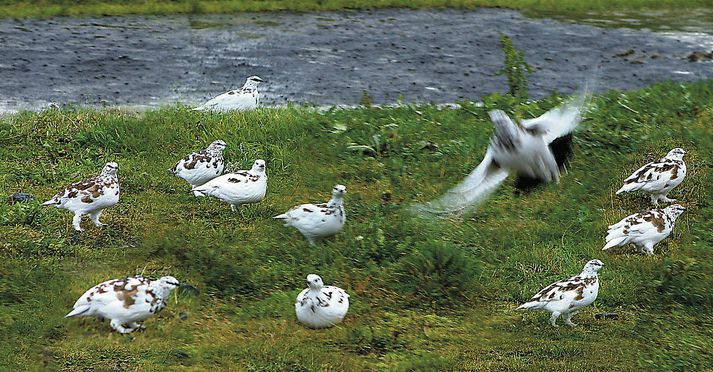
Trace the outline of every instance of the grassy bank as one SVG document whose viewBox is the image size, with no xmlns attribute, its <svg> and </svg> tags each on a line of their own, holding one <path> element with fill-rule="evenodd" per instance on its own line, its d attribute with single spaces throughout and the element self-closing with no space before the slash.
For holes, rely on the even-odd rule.
<svg viewBox="0 0 713 372">
<path fill-rule="evenodd" d="M 460 219 L 426 222 L 404 212 L 410 202 L 432 199 L 463 178 L 480 160 L 492 129 L 486 111 L 496 107 L 530 117 L 559 104 L 558 96 L 520 106 L 499 95 L 486 98 L 484 107 L 450 110 L 427 106 L 382 109 L 370 108 L 316 112 L 299 107 L 212 116 L 176 106 L 143 113 L 83 109 L 26 113 L 0 119 L 0 196 L 23 190 L 38 196 L 36 201 L 12 206 L 0 200 L 0 330 L 0 370 L 194 370 L 259 368 L 277 370 L 451 369 L 588 370 L 601 368 L 691 370 L 709 368 L 713 359 L 713 252 L 713 202 L 709 188 L 713 181 L 713 81 L 683 85 L 667 83 L 632 92 L 611 92 L 595 97 L 589 119 L 576 135 L 574 160 L 560 183 L 517 196 L 509 179 L 484 206 Z M 677 145 L 686 149 L 689 176 L 671 195 L 688 208 L 671 237 L 657 247 L 655 256 L 647 259 L 629 249 L 601 252 L 606 225 L 648 206 L 645 195 L 612 196 L 623 179 L 644 162 L 658 158 Z M 138 272 L 154 277 L 169 274 L 198 287 L 200 295 L 180 294 L 162 313 L 146 322 L 148 330 L 125 337 L 110 331 L 108 324 L 92 319 L 62 319 L 79 295 L 97 282 Z M 266 159 L 270 179 L 267 199 L 236 214 L 218 200 L 191 197 L 187 184 L 165 172 L 179 157 L 216 139 L 227 141 L 226 159 L 246 167 L 256 158 Z M 73 234 L 70 213 L 38 206 L 68 182 L 96 174 L 109 159 L 120 163 L 121 202 L 104 213 L 105 228 Z M 599 300 L 574 318 L 579 328 L 549 328 L 546 313 L 514 311 L 514 307 L 554 280 L 575 274 L 592 257 L 605 262 Z M 298 202 L 325 200 L 335 182 L 347 185 L 346 209 L 349 220 L 346 230 L 317 248 L 310 248 L 299 234 L 270 219 Z M 293 300 L 311 271 L 350 292 L 352 306 L 343 326 L 312 332 L 298 325 L 294 317 Z M 595 320 L 595 313 L 617 312 L 619 320 Z M 357 152 L 349 149 L 354 143 L 371 148 Z"/>
<path fill-rule="evenodd" d="M 0 17 L 41 18 L 56 16 L 85 16 L 141 14 L 145 15 L 183 13 L 217 13 L 275 11 L 326 11 L 352 9 L 407 8 L 442 8 L 447 7 L 464 8 L 487 7 L 502 7 L 530 11 L 581 13 L 592 11 L 603 12 L 640 10 L 644 9 L 661 10 L 680 10 L 702 8 L 711 8 L 711 3 L 707 0 L 596 0 L 588 1 L 566 0 L 334 0 L 316 1 L 294 0 L 228 0 L 216 1 L 188 0 L 168 1 L 164 0 L 152 1 L 133 0 L 129 1 L 107 1 L 85 0 L 76 1 L 60 0 L 16 1 L 6 0 L 0 2 Z"/>
</svg>

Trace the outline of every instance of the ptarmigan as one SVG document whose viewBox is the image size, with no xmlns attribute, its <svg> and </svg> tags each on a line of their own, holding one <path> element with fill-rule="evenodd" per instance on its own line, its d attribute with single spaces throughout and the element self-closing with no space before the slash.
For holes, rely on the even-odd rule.
<svg viewBox="0 0 713 372">
<path fill-rule="evenodd" d="M 100 175 L 86 180 L 74 183 L 68 186 L 63 190 L 59 192 L 51 199 L 43 203 L 44 206 L 54 206 L 61 209 L 65 209 L 74 213 L 73 224 L 74 229 L 78 231 L 83 231 L 80 225 L 82 216 L 88 214 L 91 218 L 94 224 L 98 227 L 104 226 L 99 219 L 104 209 L 108 208 L 116 204 L 119 200 L 119 184 L 117 174 L 118 164 L 114 162 L 109 162 L 104 166 Z"/>
<path fill-rule="evenodd" d="M 256 203 L 264 199 L 267 188 L 267 177 L 265 164 L 265 160 L 256 160 L 249 171 L 243 170 L 237 172 L 224 174 L 209 181 L 202 185 L 192 188 L 195 194 L 201 196 L 213 196 L 220 199 L 225 202 L 231 204 L 231 209 L 234 211 L 243 204 Z"/>
<path fill-rule="evenodd" d="M 320 276 L 313 274 L 307 275 L 308 288 L 303 290 L 297 297 L 295 308 L 297 318 L 299 322 L 308 327 L 316 329 L 329 327 L 342 322 L 349 308 L 349 296 L 343 289 L 332 286 L 325 286 Z"/>
<path fill-rule="evenodd" d="M 194 110 L 203 111 L 226 112 L 234 110 L 249 110 L 257 108 L 259 104 L 260 95 L 258 91 L 258 86 L 263 80 L 257 76 L 249 76 L 243 87 L 238 90 L 231 90 L 218 96 L 195 108 Z"/>
<path fill-rule="evenodd" d="M 626 217 L 616 224 L 609 226 L 605 244 L 603 251 L 616 246 L 623 246 L 629 244 L 635 245 L 639 251 L 648 255 L 653 255 L 653 246 L 670 235 L 673 230 L 676 219 L 686 210 L 682 205 L 675 204 L 662 209 L 653 209 L 636 213 Z"/>
<path fill-rule="evenodd" d="M 571 317 L 576 314 L 578 310 L 593 303 L 598 295 L 599 287 L 598 272 L 604 265 L 600 260 L 592 259 L 584 266 L 583 270 L 579 275 L 552 283 L 532 297 L 530 301 L 518 307 L 517 309 L 543 309 L 551 312 L 550 323 L 553 326 L 557 326 L 556 321 L 559 316 L 564 316 L 564 320 L 567 325 L 572 326 L 576 325 L 571 321 Z"/>
<path fill-rule="evenodd" d="M 106 281 L 95 286 L 84 293 L 75 303 L 72 311 L 65 316 L 67 318 L 83 316 L 93 316 L 110 319 L 112 328 L 123 334 L 132 332 L 144 327 L 139 323 L 166 307 L 168 297 L 171 291 L 179 285 L 178 280 L 171 276 L 166 276 L 152 282 L 140 276 L 135 276 Z"/>
<path fill-rule="evenodd" d="M 641 190 L 649 193 L 653 204 L 657 206 L 659 201 L 664 202 L 674 202 L 676 199 L 669 199 L 666 194 L 681 183 L 686 175 L 686 165 L 683 158 L 686 153 L 682 148 L 674 148 L 661 160 L 649 163 L 640 168 L 624 181 L 624 185 L 615 194 Z"/>
<path fill-rule="evenodd" d="M 494 133 L 484 157 L 480 164 L 458 185 L 433 202 L 415 205 L 412 209 L 418 213 L 433 215 L 439 215 L 463 212 L 472 205 L 484 199 L 506 179 L 511 169 L 519 175 L 539 180 L 543 182 L 559 181 L 560 173 L 559 166 L 549 145 L 557 139 L 567 135 L 580 123 L 583 110 L 588 96 L 586 91 L 568 104 L 551 110 L 536 118 L 522 121 L 519 125 L 514 122 L 501 110 L 492 110 L 489 114 L 494 126 Z"/>
<path fill-rule="evenodd" d="M 292 226 L 296 228 L 308 241 L 310 245 L 315 245 L 315 240 L 334 235 L 342 229 L 346 221 L 346 217 L 343 206 L 343 197 L 346 192 L 346 187 L 342 185 L 336 185 L 333 189 L 331 201 L 320 204 L 304 204 L 294 207 L 287 212 L 272 218 L 284 221 L 284 227 Z"/>
<path fill-rule="evenodd" d="M 223 151 L 227 145 L 223 140 L 218 140 L 211 143 L 206 149 L 192 153 L 177 162 L 175 166 L 168 171 L 184 179 L 193 187 L 202 185 L 214 178 L 219 176 L 223 171 L 225 166 L 223 156 Z M 199 193 L 194 193 L 197 197 Z"/>
</svg>

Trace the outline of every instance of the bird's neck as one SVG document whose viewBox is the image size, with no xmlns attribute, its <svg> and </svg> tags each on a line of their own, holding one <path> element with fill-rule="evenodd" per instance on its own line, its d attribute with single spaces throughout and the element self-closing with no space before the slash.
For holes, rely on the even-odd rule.
<svg viewBox="0 0 713 372">
<path fill-rule="evenodd" d="M 343 203 L 343 199 L 340 197 L 334 197 L 330 199 L 327 205 L 329 206 L 327 207 L 341 207 Z"/>
<path fill-rule="evenodd" d="M 588 270 L 584 270 L 580 275 L 580 277 L 585 278 L 595 278 L 598 276 L 597 272 Z"/>
</svg>

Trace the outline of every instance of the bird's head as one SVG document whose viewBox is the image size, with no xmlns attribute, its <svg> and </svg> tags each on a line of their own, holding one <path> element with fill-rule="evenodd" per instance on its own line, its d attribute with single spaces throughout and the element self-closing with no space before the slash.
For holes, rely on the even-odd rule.
<svg viewBox="0 0 713 372">
<path fill-rule="evenodd" d="M 664 212 L 668 215 L 672 217 L 674 220 L 684 212 L 686 208 L 683 206 L 679 204 L 674 204 L 664 208 Z"/>
<path fill-rule="evenodd" d="M 591 274 L 598 272 L 604 265 L 601 261 L 597 259 L 594 259 L 587 262 L 583 269 L 583 272 Z"/>
<path fill-rule="evenodd" d="M 343 195 L 347 192 L 346 187 L 346 186 L 340 184 L 333 186 L 333 197 L 337 198 L 339 197 L 343 197 Z"/>
<path fill-rule="evenodd" d="M 251 170 L 254 173 L 261 173 L 265 172 L 266 166 L 265 160 L 259 159 L 254 162 L 254 163 Z"/>
<path fill-rule="evenodd" d="M 257 88 L 260 83 L 265 81 L 260 78 L 261 77 L 255 76 L 251 76 L 246 79 L 245 85 L 244 83 L 244 88 Z"/>
<path fill-rule="evenodd" d="M 227 145 L 224 141 L 220 140 L 216 140 L 209 145 L 208 150 L 214 152 L 222 152 L 227 146 Z"/>
<path fill-rule="evenodd" d="M 179 286 L 181 284 L 180 283 L 175 277 L 171 276 L 163 276 L 165 277 L 161 277 L 158 281 L 160 286 L 167 289 L 173 289 Z"/>
<path fill-rule="evenodd" d="M 307 277 L 307 281 L 310 288 L 313 289 L 321 289 L 324 285 L 321 277 L 315 274 L 309 274 Z"/>
<path fill-rule="evenodd" d="M 117 163 L 115 162 L 110 162 L 106 163 L 102 170 L 101 174 L 104 175 L 115 176 L 117 173 L 119 167 Z"/>
<path fill-rule="evenodd" d="M 678 160 L 682 160 L 684 156 L 687 152 L 681 148 L 675 148 L 668 152 L 668 153 L 665 158 L 669 158 Z"/>
</svg>

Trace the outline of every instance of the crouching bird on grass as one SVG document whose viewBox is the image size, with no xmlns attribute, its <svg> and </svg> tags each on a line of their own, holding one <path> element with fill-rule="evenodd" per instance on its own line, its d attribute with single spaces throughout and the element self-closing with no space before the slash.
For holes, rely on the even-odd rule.
<svg viewBox="0 0 713 372">
<path fill-rule="evenodd" d="M 194 110 L 199 111 L 224 112 L 250 110 L 257 108 L 259 104 L 260 96 L 258 90 L 258 86 L 263 80 L 257 76 L 249 76 L 241 89 L 231 90 L 218 96 L 195 108 Z"/>
<path fill-rule="evenodd" d="M 133 332 L 145 327 L 139 323 L 162 310 L 166 306 L 168 296 L 179 284 L 178 280 L 171 276 L 165 276 L 155 281 L 150 281 L 140 276 L 134 276 L 121 279 L 110 280 L 99 284 L 85 292 L 75 303 L 72 311 L 67 314 L 65 318 L 85 316 L 95 316 L 101 318 L 107 318 L 111 320 L 110 324 L 113 329 L 123 334 Z"/>
<path fill-rule="evenodd" d="M 185 180 L 193 187 L 200 186 L 214 178 L 218 177 L 223 172 L 225 164 L 224 163 L 223 152 L 227 145 L 223 140 L 218 140 L 211 143 L 206 149 L 189 154 L 177 162 L 175 166 L 168 171 Z M 195 196 L 200 196 L 197 192 Z"/>
<path fill-rule="evenodd" d="M 295 305 L 296 315 L 299 322 L 310 328 L 316 329 L 329 327 L 342 322 L 349 308 L 349 296 L 342 288 L 331 286 L 325 286 L 320 276 L 313 274 L 307 275 L 308 288 L 304 289 L 297 297 Z"/>
<path fill-rule="evenodd" d="M 337 185 L 333 187 L 332 198 L 326 203 L 316 204 L 304 204 L 294 207 L 285 213 L 272 218 L 284 221 L 284 227 L 292 226 L 296 228 L 308 241 L 310 245 L 315 245 L 316 240 L 334 235 L 341 231 L 346 221 L 346 217 L 343 205 L 343 197 L 346 192 L 346 187 L 342 185 Z"/>
<path fill-rule="evenodd" d="M 556 321 L 560 315 L 564 317 L 565 324 L 572 326 L 577 325 L 571 321 L 571 317 L 576 314 L 578 310 L 593 303 L 598 295 L 599 287 L 598 272 L 604 265 L 600 260 L 592 259 L 584 266 L 583 270 L 579 275 L 553 283 L 539 292 L 526 303 L 521 305 L 516 309 L 543 309 L 551 312 L 550 323 L 553 326 L 557 326 Z"/>
<path fill-rule="evenodd" d="M 616 224 L 609 226 L 606 238 L 606 244 L 602 250 L 607 250 L 613 247 L 622 246 L 629 244 L 633 244 L 640 252 L 650 256 L 654 255 L 654 246 L 672 233 L 677 218 L 685 211 L 685 207 L 678 204 L 674 204 L 662 209 L 653 209 L 636 213 L 626 217 Z"/>
<path fill-rule="evenodd" d="M 74 213 L 73 226 L 76 231 L 83 231 L 80 225 L 82 217 L 89 214 L 94 224 L 98 227 L 104 226 L 99 219 L 105 209 L 117 204 L 119 200 L 119 185 L 117 173 L 118 168 L 118 164 L 114 162 L 108 162 L 103 168 L 100 175 L 83 181 L 73 183 L 42 204 L 44 206 L 54 206 L 60 209 L 65 209 Z"/>
<path fill-rule="evenodd" d="M 232 173 L 228 173 L 213 179 L 200 186 L 195 187 L 191 190 L 198 196 L 213 196 L 231 205 L 231 209 L 235 212 L 242 204 L 256 203 L 262 201 L 266 195 L 267 183 L 266 165 L 264 160 L 257 159 L 250 170 L 242 170 Z"/>
</svg>

